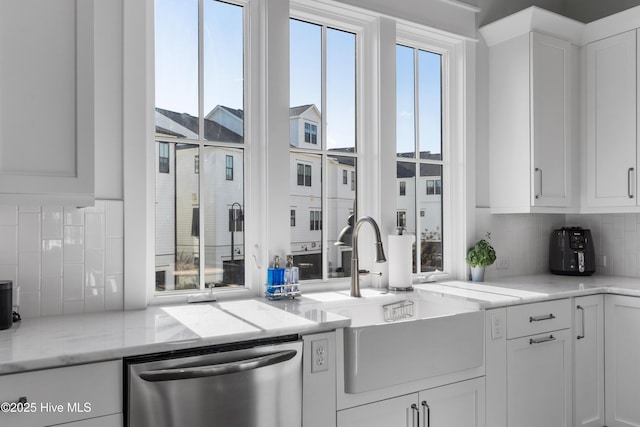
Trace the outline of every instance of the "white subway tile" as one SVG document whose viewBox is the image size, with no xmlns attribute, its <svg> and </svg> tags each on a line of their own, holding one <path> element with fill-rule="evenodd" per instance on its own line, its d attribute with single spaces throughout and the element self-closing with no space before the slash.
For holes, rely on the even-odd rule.
<svg viewBox="0 0 640 427">
<path fill-rule="evenodd" d="M 84 225 L 84 211 L 82 208 L 70 207 L 64 207 L 64 225 L 68 225 L 79 226 Z"/>
<path fill-rule="evenodd" d="M 18 275 L 18 282 L 23 292 L 40 292 L 41 254 L 38 252 L 19 252 Z"/>
<path fill-rule="evenodd" d="M 84 302 L 85 301 L 82 300 L 78 301 L 64 301 L 63 304 L 63 314 L 67 315 L 74 314 L 79 314 L 84 312 Z"/>
<path fill-rule="evenodd" d="M 83 271 L 83 264 L 65 264 L 64 269 L 63 294 L 63 299 L 65 303 L 69 301 L 84 301 Z"/>
<path fill-rule="evenodd" d="M 42 281 L 41 300 L 41 304 L 40 311 L 42 316 L 60 315 L 63 314 L 63 280 L 61 277 L 55 278 L 47 278 L 43 277 Z"/>
<path fill-rule="evenodd" d="M 78 226 L 64 226 L 64 245 L 63 249 L 64 253 L 64 264 L 79 264 L 84 262 L 84 227 Z"/>
<path fill-rule="evenodd" d="M 42 245 L 42 256 L 41 260 L 42 264 L 42 270 L 41 274 L 43 278 L 61 278 L 63 274 L 63 244 L 62 240 L 54 239 L 56 240 L 43 240 Z"/>
<path fill-rule="evenodd" d="M 124 224 L 123 201 L 106 201 L 106 237 L 111 238 L 124 237 Z"/>
<path fill-rule="evenodd" d="M 39 252 L 41 248 L 41 231 L 40 227 L 41 223 L 40 218 L 40 213 L 26 212 L 20 212 L 19 216 L 18 235 L 18 248 L 19 252 Z"/>
<path fill-rule="evenodd" d="M 63 230 L 64 212 L 63 207 L 49 206 L 44 206 L 42 210 L 42 239 L 63 239 Z"/>
<path fill-rule="evenodd" d="M 18 226 L 0 226 L 0 264 L 5 265 L 17 265 L 18 257 L 17 258 L 18 246 Z"/>
<path fill-rule="evenodd" d="M 22 318 L 23 319 L 36 318 L 41 315 L 40 310 L 40 292 L 21 292 L 20 299 L 20 303 L 19 312 Z"/>
<path fill-rule="evenodd" d="M 124 246 L 123 239 L 119 238 L 112 239 L 107 239 L 106 250 L 106 274 L 109 275 L 122 274 L 124 270 Z"/>
<path fill-rule="evenodd" d="M 99 312 L 105 310 L 105 300 L 104 289 L 100 288 L 90 288 L 86 290 L 84 305 L 84 312 Z"/>
<path fill-rule="evenodd" d="M 85 250 L 105 250 L 105 235 L 106 231 L 105 222 L 105 215 L 101 213 L 87 213 L 85 216 L 86 225 L 85 226 Z"/>
<path fill-rule="evenodd" d="M 105 270 L 105 256 L 104 251 L 85 251 L 85 287 L 92 288 L 104 288 Z"/>
<path fill-rule="evenodd" d="M 122 275 L 109 275 L 106 279 L 104 291 L 105 299 L 105 310 L 123 310 L 124 306 L 123 277 Z"/>
</svg>

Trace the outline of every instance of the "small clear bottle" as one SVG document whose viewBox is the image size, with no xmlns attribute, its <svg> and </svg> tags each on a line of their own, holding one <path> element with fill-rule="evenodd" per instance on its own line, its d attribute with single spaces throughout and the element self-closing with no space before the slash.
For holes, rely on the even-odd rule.
<svg viewBox="0 0 640 427">
<path fill-rule="evenodd" d="M 294 292 L 298 291 L 299 268 L 293 265 L 293 255 L 287 255 L 287 260 L 285 270 L 285 283 L 287 292 Z"/>
</svg>

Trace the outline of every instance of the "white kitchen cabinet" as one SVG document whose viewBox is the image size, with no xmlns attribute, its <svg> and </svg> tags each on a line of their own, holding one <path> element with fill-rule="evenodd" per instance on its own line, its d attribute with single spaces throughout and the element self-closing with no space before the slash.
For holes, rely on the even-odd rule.
<svg viewBox="0 0 640 427">
<path fill-rule="evenodd" d="M 574 49 L 569 42 L 535 32 L 528 32 L 489 46 L 489 127 L 490 161 L 490 201 L 492 213 L 563 212 L 573 204 L 572 172 L 574 111 L 572 79 L 578 71 Z"/>
<path fill-rule="evenodd" d="M 118 427 L 122 425 L 123 377 L 121 360 L 96 363 L 6 375 L 0 376 L 0 402 L 9 402 L 9 411 L 0 412 L 0 425 L 16 427 L 41 427 L 69 423 L 73 426 L 92 427 Z"/>
<path fill-rule="evenodd" d="M 611 295 L 607 295 L 605 299 L 605 360 L 606 426 L 611 427 L 623 427 L 640 426 L 640 406 L 638 398 L 640 394 L 640 298 Z"/>
<path fill-rule="evenodd" d="M 605 425 L 604 368 L 604 295 L 593 295 L 575 298 L 573 302 L 574 314 L 573 330 L 574 360 L 573 388 L 574 398 L 574 427 L 601 427 Z"/>
<path fill-rule="evenodd" d="M 586 92 L 585 96 L 586 110 L 586 163 L 584 174 L 586 181 L 586 207 L 623 207 L 636 206 L 638 202 L 638 177 L 636 123 L 637 125 L 636 29 L 617 35 L 590 43 L 586 47 Z"/>
<path fill-rule="evenodd" d="M 25 203 L 85 206 L 93 204 L 94 190 L 94 147 L 95 131 L 94 120 L 94 17 L 93 0 L 58 0 L 54 2 L 44 0 L 0 1 L 0 95 L 0 203 Z"/>
<path fill-rule="evenodd" d="M 572 418 L 571 300 L 567 299 L 512 306 L 486 311 L 485 318 L 487 331 L 485 344 L 486 354 L 487 424 L 493 427 L 540 427 L 570 427 Z"/>
<path fill-rule="evenodd" d="M 570 330 L 564 330 L 510 340 L 507 344 L 507 425 L 522 427 L 571 427 L 571 411 L 571 339 Z"/>
<path fill-rule="evenodd" d="M 338 427 L 442 427 L 458 426 L 473 427 L 485 426 L 484 378 L 476 378 L 415 393 L 338 411 L 337 420 Z"/>
</svg>

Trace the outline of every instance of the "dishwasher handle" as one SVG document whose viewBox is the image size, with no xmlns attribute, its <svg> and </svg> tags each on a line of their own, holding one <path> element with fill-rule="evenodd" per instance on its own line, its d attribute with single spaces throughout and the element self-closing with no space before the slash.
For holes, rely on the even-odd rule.
<svg viewBox="0 0 640 427">
<path fill-rule="evenodd" d="M 242 360 L 211 365 L 183 368 L 152 370 L 141 372 L 139 375 L 143 380 L 151 382 L 168 381 L 211 377 L 241 372 L 260 368 L 284 362 L 290 360 L 296 356 L 297 350 L 286 350 L 257 357 Z"/>
</svg>

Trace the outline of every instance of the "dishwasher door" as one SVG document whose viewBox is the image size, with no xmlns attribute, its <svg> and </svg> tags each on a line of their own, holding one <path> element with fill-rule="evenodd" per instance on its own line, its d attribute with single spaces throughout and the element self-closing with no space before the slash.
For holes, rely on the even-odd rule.
<svg viewBox="0 0 640 427">
<path fill-rule="evenodd" d="M 213 353 L 177 356 L 172 354 L 126 359 L 128 388 L 126 411 L 127 425 L 131 427 L 201 427 L 300 427 L 302 422 L 302 342 L 297 340 L 293 342 L 264 345 L 237 350 L 223 351 L 212 349 Z"/>
</svg>

